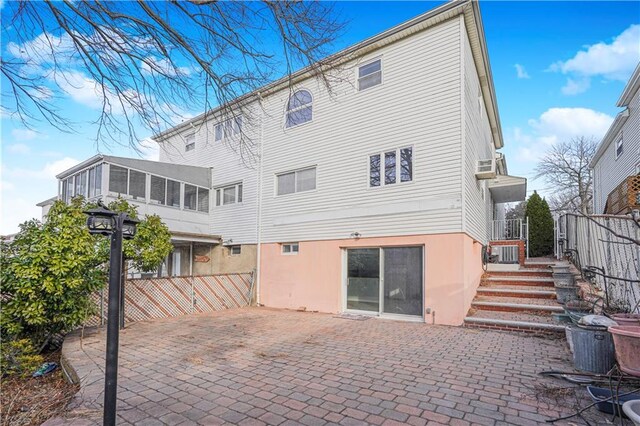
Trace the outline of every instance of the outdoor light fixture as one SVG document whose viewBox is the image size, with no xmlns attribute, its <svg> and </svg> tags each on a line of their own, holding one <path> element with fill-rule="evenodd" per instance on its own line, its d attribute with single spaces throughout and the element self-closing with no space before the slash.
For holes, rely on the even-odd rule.
<svg viewBox="0 0 640 426">
<path fill-rule="evenodd" d="M 121 306 L 124 296 L 124 289 L 122 279 L 123 255 L 123 239 L 132 239 L 135 235 L 138 221 L 132 218 L 126 213 L 118 213 L 107 208 L 98 200 L 98 207 L 84 212 L 88 215 L 87 226 L 91 234 L 105 235 L 110 236 L 110 253 L 108 299 L 106 360 L 103 422 L 104 426 L 116 426 L 117 381 L 119 332 Z"/>
<path fill-rule="evenodd" d="M 87 226 L 91 234 L 110 235 L 113 231 L 115 227 L 115 218 L 117 213 L 108 209 L 99 201 L 97 208 L 91 209 L 83 212 L 88 215 L 87 222 Z"/>
<path fill-rule="evenodd" d="M 350 237 L 356 239 L 360 238 L 361 236 L 362 235 L 358 232 L 354 232 L 350 234 Z"/>
</svg>

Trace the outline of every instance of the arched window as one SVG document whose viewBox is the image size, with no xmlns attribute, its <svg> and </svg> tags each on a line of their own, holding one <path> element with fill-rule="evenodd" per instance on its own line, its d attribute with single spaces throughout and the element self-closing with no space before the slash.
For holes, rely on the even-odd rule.
<svg viewBox="0 0 640 426">
<path fill-rule="evenodd" d="M 285 128 L 293 127 L 312 120 L 312 95 L 306 90 L 299 90 L 290 97 L 287 105 L 286 120 Z"/>
</svg>

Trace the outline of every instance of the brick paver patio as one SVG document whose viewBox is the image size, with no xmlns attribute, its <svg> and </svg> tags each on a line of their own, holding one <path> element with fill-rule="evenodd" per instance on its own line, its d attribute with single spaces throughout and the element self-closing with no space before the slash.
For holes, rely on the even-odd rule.
<svg viewBox="0 0 640 426">
<path fill-rule="evenodd" d="M 324 314 L 248 308 L 209 314 L 130 324 L 121 334 L 118 406 L 119 424 L 162 425 L 196 424 L 211 425 L 224 424 L 259 425 L 301 424 L 306 425 L 410 424 L 488 425 L 501 424 L 532 425 L 571 411 L 571 407 L 540 401 L 535 395 L 541 386 L 567 387 L 565 383 L 538 377 L 537 372 L 547 369 L 570 369 L 569 356 L 563 339 L 540 338 L 529 335 L 374 319 L 362 321 L 350 320 Z M 71 424 L 94 424 L 101 421 L 105 334 L 102 329 L 68 336 L 62 352 L 83 383 L 67 418 L 50 420 L 46 425 Z"/>
</svg>

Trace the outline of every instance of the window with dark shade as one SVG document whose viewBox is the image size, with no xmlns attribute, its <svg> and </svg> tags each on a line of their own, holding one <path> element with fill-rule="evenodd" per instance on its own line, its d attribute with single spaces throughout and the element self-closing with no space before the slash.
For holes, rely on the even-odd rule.
<svg viewBox="0 0 640 426">
<path fill-rule="evenodd" d="M 385 163 L 385 185 L 390 184 L 396 183 L 396 151 L 388 152 L 384 153 Z"/>
<path fill-rule="evenodd" d="M 165 204 L 166 184 L 166 179 L 156 176 L 152 175 L 150 179 L 150 200 L 151 202 L 163 205 Z"/>
<path fill-rule="evenodd" d="M 412 181 L 413 170 L 412 169 L 412 147 L 407 147 L 409 148 L 404 148 L 400 150 L 400 182 L 407 182 Z"/>
<path fill-rule="evenodd" d="M 196 210 L 197 206 L 197 187 L 189 184 L 184 184 L 184 196 L 183 205 L 184 209 L 192 210 Z"/>
<path fill-rule="evenodd" d="M 99 196 L 97 195 L 101 195 L 102 183 L 102 164 L 100 164 L 95 167 L 95 188 L 94 195 Z"/>
<path fill-rule="evenodd" d="M 109 170 L 109 191 L 114 193 L 121 194 L 127 194 L 128 169 L 121 167 L 110 165 Z"/>
<path fill-rule="evenodd" d="M 209 190 L 204 188 L 199 187 L 197 190 L 198 203 L 197 210 L 201 212 L 209 212 Z"/>
<path fill-rule="evenodd" d="M 175 181 L 171 180 L 167 180 L 167 205 L 174 207 L 180 207 L 180 182 Z"/>
<path fill-rule="evenodd" d="M 380 160 L 381 156 L 379 155 L 373 155 L 369 157 L 369 171 L 370 169 L 369 178 L 370 186 L 375 187 L 380 186 L 381 181 L 380 180 Z"/>
<path fill-rule="evenodd" d="M 138 171 L 133 170 L 129 170 L 129 195 L 136 199 L 142 200 L 146 199 L 146 174 Z"/>
<path fill-rule="evenodd" d="M 413 147 L 402 148 L 371 155 L 368 156 L 369 176 L 369 187 L 379 187 L 401 183 L 411 182 L 413 179 Z"/>
</svg>

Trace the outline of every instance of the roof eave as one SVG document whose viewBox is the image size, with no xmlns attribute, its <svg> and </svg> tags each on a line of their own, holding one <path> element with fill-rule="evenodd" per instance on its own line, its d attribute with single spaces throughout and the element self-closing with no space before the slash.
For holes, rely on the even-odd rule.
<svg viewBox="0 0 640 426">
<path fill-rule="evenodd" d="M 606 150 L 620 130 L 628 118 L 629 116 L 629 110 L 625 109 L 618 114 L 612 123 L 597 149 L 592 160 L 589 165 L 590 168 L 593 169 Z"/>
<path fill-rule="evenodd" d="M 353 45 L 326 58 L 323 62 L 330 64 L 329 67 L 334 67 L 345 61 L 364 55 L 371 46 L 384 41 L 398 34 L 439 15 L 456 8 L 460 8 L 460 14 L 464 14 L 464 7 L 475 2 L 470 0 L 453 0 L 445 3 L 414 18 Z M 152 139 L 158 142 L 163 142 L 163 139 L 180 132 L 187 126 L 200 124 L 203 120 L 223 110 L 254 99 L 258 99 L 268 94 L 294 84 L 313 75 L 317 71 L 312 67 L 306 67 L 298 71 L 266 85 L 261 88 L 246 94 L 225 105 L 214 108 L 153 136 Z M 484 35 L 480 36 L 484 41 Z M 477 20 L 480 15 L 476 15 Z"/>
<path fill-rule="evenodd" d="M 635 94 L 640 88 L 640 62 L 636 67 L 631 77 L 625 87 L 620 97 L 617 102 L 616 106 L 621 107 L 627 107 L 630 103 L 632 99 Z"/>
<path fill-rule="evenodd" d="M 80 170 L 87 167 L 92 164 L 104 160 L 104 155 L 100 154 L 97 154 L 62 172 L 55 176 L 58 179 L 63 179 L 70 175 L 71 175 Z"/>
</svg>

